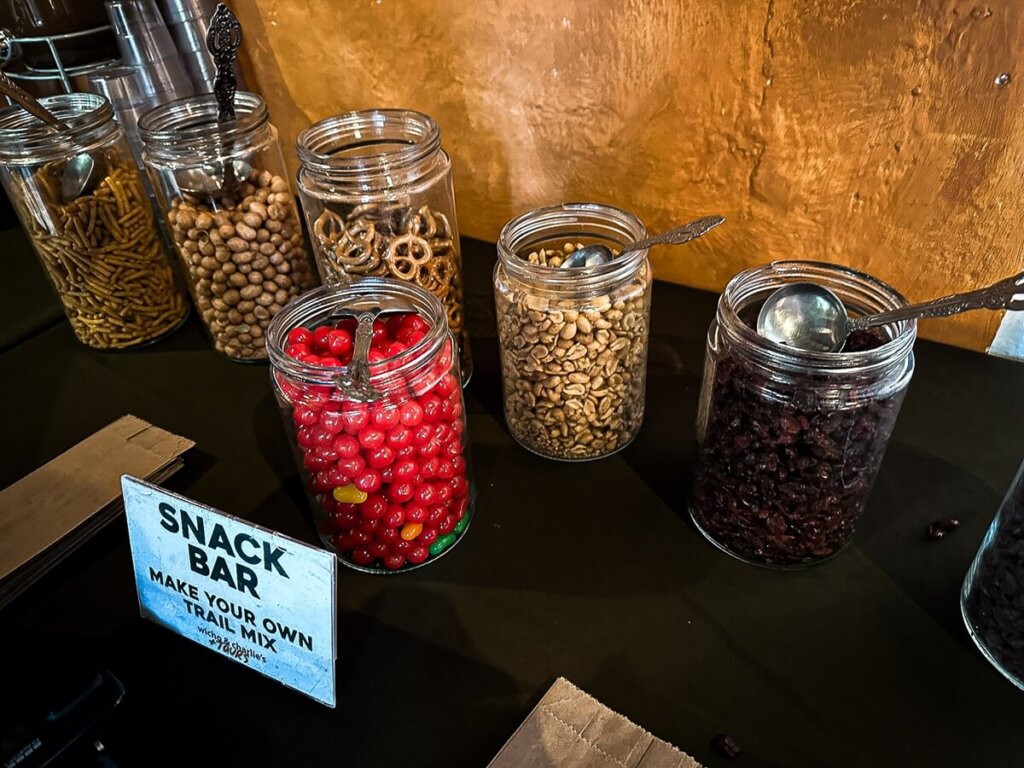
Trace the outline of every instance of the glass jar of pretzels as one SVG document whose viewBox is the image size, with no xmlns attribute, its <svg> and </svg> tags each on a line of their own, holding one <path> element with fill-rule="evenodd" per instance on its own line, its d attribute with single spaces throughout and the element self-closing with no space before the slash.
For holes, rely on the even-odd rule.
<svg viewBox="0 0 1024 768">
<path fill-rule="evenodd" d="M 216 96 L 205 94 L 170 102 L 147 112 L 139 121 L 143 157 L 186 275 L 191 295 L 216 349 L 235 362 L 266 360 L 265 334 L 271 320 L 292 299 L 316 284 L 316 275 L 306 253 L 295 199 L 291 192 L 277 134 L 261 96 L 239 91 L 234 100 L 235 118 L 219 123 Z"/>
<path fill-rule="evenodd" d="M 462 383 L 468 382 L 472 369 L 468 338 L 464 325 L 462 273 L 450 158 L 441 147 L 440 128 L 428 115 L 408 110 L 377 109 L 352 112 L 326 118 L 302 132 L 297 139 L 299 192 L 322 280 L 343 283 L 367 276 L 389 277 L 413 282 L 437 295 L 445 307 L 451 331 L 459 342 Z"/>
<path fill-rule="evenodd" d="M 0 179 L 65 310 L 74 333 L 85 346 L 104 350 L 123 349 L 153 341 L 176 329 L 186 318 L 189 305 L 175 283 L 170 261 L 161 243 L 151 206 L 121 129 L 116 125 L 111 105 L 100 95 L 78 93 L 43 98 L 44 106 L 67 125 L 67 130 L 52 128 L 18 106 L 0 110 Z"/>
</svg>

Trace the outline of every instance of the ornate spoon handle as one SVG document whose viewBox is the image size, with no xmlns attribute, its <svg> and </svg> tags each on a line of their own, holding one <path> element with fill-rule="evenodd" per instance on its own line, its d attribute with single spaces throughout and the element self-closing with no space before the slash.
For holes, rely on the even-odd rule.
<svg viewBox="0 0 1024 768">
<path fill-rule="evenodd" d="M 240 24 L 234 13 L 224 3 L 219 3 L 211 20 L 206 42 L 209 51 L 214 60 L 216 71 L 214 90 L 218 107 L 218 124 L 235 119 L 234 101 L 237 88 L 234 67 L 237 53 L 242 41 L 242 32 Z"/>
<path fill-rule="evenodd" d="M 1024 310 L 1024 271 L 1018 275 L 1001 280 L 987 287 L 967 292 L 955 294 L 924 303 L 909 305 L 902 308 L 877 314 L 864 316 L 851 320 L 848 325 L 848 331 L 861 330 L 874 326 L 912 319 L 943 317 L 977 309 L 1008 310 Z"/>
<path fill-rule="evenodd" d="M 725 218 L 721 216 L 709 216 L 694 221 L 660 234 L 656 235 L 631 243 L 622 249 L 622 253 L 640 250 L 659 244 L 672 244 L 676 245 L 686 243 L 703 235 L 724 222 Z"/>
<path fill-rule="evenodd" d="M 352 358 L 344 373 L 338 375 L 336 382 L 339 388 L 348 396 L 362 402 L 371 402 L 381 399 L 382 395 L 371 383 L 368 356 L 372 340 L 373 324 L 380 310 L 375 309 L 359 313 Z"/>
</svg>

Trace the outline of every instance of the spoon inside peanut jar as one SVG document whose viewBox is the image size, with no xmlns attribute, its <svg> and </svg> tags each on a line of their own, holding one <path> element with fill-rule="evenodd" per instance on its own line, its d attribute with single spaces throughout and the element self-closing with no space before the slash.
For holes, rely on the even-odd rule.
<svg viewBox="0 0 1024 768">
<path fill-rule="evenodd" d="M 724 217 L 716 215 L 702 218 L 680 226 L 666 232 L 629 243 L 622 247 L 619 255 L 648 248 L 660 244 L 681 245 L 702 236 L 725 221 Z M 598 266 L 613 260 L 613 254 L 607 246 L 597 243 L 577 249 L 567 256 L 559 268 L 565 269 Z"/>
<path fill-rule="evenodd" d="M 842 349 L 848 336 L 855 331 L 907 320 L 948 316 L 978 309 L 1024 310 L 1024 271 L 986 287 L 880 313 L 850 318 L 841 299 L 830 290 L 817 284 L 801 282 L 783 286 L 772 293 L 761 307 L 756 324 L 758 334 L 776 343 L 811 352 L 834 352 Z"/>
</svg>

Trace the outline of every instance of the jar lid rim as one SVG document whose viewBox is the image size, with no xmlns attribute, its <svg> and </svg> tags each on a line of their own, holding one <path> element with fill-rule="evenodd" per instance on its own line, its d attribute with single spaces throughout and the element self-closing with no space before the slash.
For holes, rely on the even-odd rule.
<svg viewBox="0 0 1024 768">
<path fill-rule="evenodd" d="M 332 175 L 355 176 L 385 172 L 409 167 L 431 156 L 440 149 L 440 128 L 435 120 L 425 113 L 410 109 L 392 108 L 376 108 L 345 112 L 325 118 L 304 129 L 296 138 L 296 151 L 302 166 Z M 380 151 L 368 151 L 357 155 L 343 154 L 348 150 L 368 147 L 378 145 Z M 386 137 L 385 131 L 393 131 L 395 135 Z"/>
<path fill-rule="evenodd" d="M 629 234 L 632 240 L 643 239 L 647 234 L 646 226 L 635 213 L 608 204 L 582 201 L 573 201 L 539 207 L 523 213 L 507 222 L 500 232 L 497 243 L 500 263 L 514 273 L 527 279 L 541 281 L 554 287 L 570 287 L 627 276 L 635 272 L 648 256 L 648 249 L 636 250 L 598 266 L 565 269 L 530 263 L 523 258 L 517 245 L 521 237 L 530 235 L 532 226 L 549 225 L 553 228 L 566 228 L 574 224 L 583 226 L 583 216 L 605 217 L 609 224 L 614 223 L 633 230 Z M 559 235 L 552 233 L 543 239 L 560 239 Z M 567 234 L 563 237 L 580 236 Z"/>
<path fill-rule="evenodd" d="M 269 113 L 264 100 L 259 94 L 246 91 L 237 91 L 234 102 L 236 118 L 223 123 L 217 121 L 219 111 L 216 95 L 212 93 L 199 94 L 178 99 L 157 106 L 144 113 L 138 120 L 139 135 L 146 148 L 168 155 L 193 155 L 198 147 L 217 145 L 242 138 L 253 133 L 269 123 Z"/>
<path fill-rule="evenodd" d="M 0 110 L 0 158 L 11 164 L 23 164 L 69 156 L 89 149 L 118 130 L 111 103 L 103 96 L 96 93 L 77 93 L 51 95 L 40 99 L 40 103 L 70 127 L 70 132 L 53 128 L 15 104 Z"/>
<path fill-rule="evenodd" d="M 406 281 L 380 277 L 366 277 L 352 283 L 336 284 L 329 283 L 304 293 L 285 307 L 271 322 L 267 332 L 267 349 L 272 365 L 288 377 L 308 384 L 331 385 L 346 366 L 319 366 L 298 360 L 285 353 L 288 332 L 321 315 L 323 310 L 330 309 L 328 319 L 339 319 L 344 316 L 355 318 L 359 314 L 357 310 L 344 313 L 337 313 L 342 299 L 377 298 L 386 297 L 409 300 L 408 311 L 423 315 L 431 329 L 425 336 L 402 352 L 370 364 L 372 384 L 384 390 L 407 374 L 410 369 L 426 357 L 432 356 L 440 347 L 448 331 L 447 316 L 444 307 L 434 294 L 424 288 Z M 390 364 L 382 371 L 383 364 Z"/>
<path fill-rule="evenodd" d="M 888 308 L 894 309 L 909 304 L 903 294 L 884 281 L 858 269 L 834 263 L 806 260 L 776 260 L 738 273 L 729 281 L 718 302 L 719 316 L 728 320 L 723 325 L 727 332 L 740 339 L 761 356 L 771 359 L 772 366 L 788 370 L 811 370 L 824 375 L 832 373 L 839 374 L 857 369 L 868 371 L 906 358 L 911 352 L 916 339 L 917 325 L 915 320 L 904 321 L 894 324 L 899 330 L 886 343 L 873 349 L 847 352 L 816 352 L 792 348 L 764 338 L 741 319 L 735 305 L 736 295 L 744 286 L 744 282 L 761 277 L 778 277 L 788 281 L 807 281 L 809 274 L 823 278 L 829 276 L 852 279 L 873 290 L 876 295 L 887 299 Z"/>
</svg>

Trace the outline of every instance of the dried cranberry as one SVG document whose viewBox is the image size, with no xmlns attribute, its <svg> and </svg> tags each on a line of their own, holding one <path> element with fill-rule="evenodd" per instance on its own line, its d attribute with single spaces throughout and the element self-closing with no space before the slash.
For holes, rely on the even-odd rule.
<svg viewBox="0 0 1024 768">
<path fill-rule="evenodd" d="M 711 745 L 718 754 L 729 759 L 733 759 L 742 753 L 742 749 L 736 741 L 730 736 L 726 734 L 721 734 L 714 737 L 711 741 Z"/>
<path fill-rule="evenodd" d="M 938 520 L 930 524 L 927 530 L 927 534 L 929 538 L 935 540 L 943 537 L 948 533 L 955 531 L 960 525 L 959 519 L 950 517 Z"/>
</svg>

